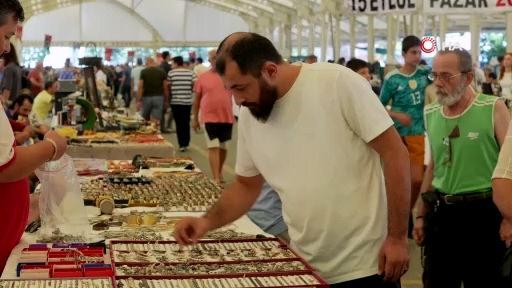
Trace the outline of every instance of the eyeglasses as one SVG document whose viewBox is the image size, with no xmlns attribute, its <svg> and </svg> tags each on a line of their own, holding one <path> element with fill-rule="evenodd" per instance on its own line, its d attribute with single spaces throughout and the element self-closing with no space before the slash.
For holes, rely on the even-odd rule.
<svg viewBox="0 0 512 288">
<path fill-rule="evenodd" d="M 451 79 L 460 75 L 468 73 L 469 72 L 461 72 L 457 74 L 452 75 L 452 74 L 445 72 L 438 73 L 434 72 L 432 72 L 428 75 L 428 79 L 431 81 L 435 81 L 436 78 L 440 80 L 440 81 L 447 82 Z"/>
</svg>

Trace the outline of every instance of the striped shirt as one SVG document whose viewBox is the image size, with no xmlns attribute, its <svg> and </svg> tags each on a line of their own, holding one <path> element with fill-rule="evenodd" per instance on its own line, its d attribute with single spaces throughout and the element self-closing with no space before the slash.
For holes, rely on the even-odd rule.
<svg viewBox="0 0 512 288">
<path fill-rule="evenodd" d="M 171 86 L 171 105 L 192 105 L 193 101 L 193 87 L 196 80 L 196 76 L 193 71 L 183 68 L 177 68 L 169 71 L 168 76 L 168 80 Z"/>
</svg>

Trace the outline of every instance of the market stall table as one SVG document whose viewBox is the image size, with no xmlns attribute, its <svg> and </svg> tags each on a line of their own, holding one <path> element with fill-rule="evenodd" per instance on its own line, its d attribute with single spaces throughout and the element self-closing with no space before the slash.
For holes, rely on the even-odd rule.
<svg viewBox="0 0 512 288">
<path fill-rule="evenodd" d="M 89 144 L 69 144 L 66 153 L 74 158 L 93 158 L 113 160 L 131 160 L 135 155 L 140 154 L 150 157 L 173 157 L 175 152 L 173 145 L 167 141 L 159 143 L 107 143 L 95 144 L 97 143 Z"/>
<path fill-rule="evenodd" d="M 24 233 L 24 234 L 20 242 L 12 251 L 0 279 L 16 279 L 16 268 L 18 263 L 18 259 L 20 258 L 22 249 L 27 247 L 31 244 L 36 243 L 39 237 L 36 233 Z M 245 233 L 255 235 L 260 234 L 268 236 L 250 220 L 247 216 L 243 216 L 243 217 L 234 222 L 230 227 L 240 233 Z M 155 209 L 157 208 L 144 207 L 117 209 L 118 213 L 129 213 L 132 211 L 146 211 L 148 212 L 157 210 Z M 194 213 L 190 212 L 184 213 L 173 212 L 166 215 L 172 215 L 172 217 L 198 216 L 203 214 L 201 213 Z M 164 239 L 173 240 L 171 236 L 171 231 L 163 231 L 165 232 L 160 232 Z M 95 214 L 94 209 L 98 208 L 88 207 L 88 212 Z M 94 231 L 94 234 L 99 238 L 101 234 L 101 231 Z M 106 239 L 107 243 L 115 239 Z M 92 240 L 98 240 L 97 238 Z"/>
</svg>

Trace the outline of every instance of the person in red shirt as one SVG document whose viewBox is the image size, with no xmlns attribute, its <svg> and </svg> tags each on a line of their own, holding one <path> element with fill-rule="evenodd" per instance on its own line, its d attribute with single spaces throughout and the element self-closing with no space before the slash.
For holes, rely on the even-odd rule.
<svg viewBox="0 0 512 288">
<path fill-rule="evenodd" d="M 36 67 L 32 70 L 30 72 L 28 76 L 29 80 L 31 84 L 30 88 L 33 97 L 37 96 L 44 88 L 44 83 L 45 83 L 43 75 L 43 71 L 44 67 L 42 62 L 37 62 Z"/>
<path fill-rule="evenodd" d="M 232 104 L 232 95 L 225 87 L 219 74 L 214 70 L 216 58 L 216 49 L 209 51 L 209 61 L 212 68 L 208 71 L 201 74 L 195 84 L 194 90 L 196 94 L 194 102 L 194 118 L 193 127 L 195 131 L 198 131 L 201 123 L 205 129 L 206 141 L 209 153 L 209 159 L 211 171 L 214 179 L 219 183 L 223 183 L 222 170 L 227 154 L 227 149 L 226 144 L 231 138 L 233 124 L 234 120 Z"/>
<path fill-rule="evenodd" d="M 43 141 L 27 147 L 16 147 L 14 134 L 5 112 L 5 108 L 0 110 L 0 155 L 0 271 L 3 271 L 6 262 L 13 248 L 18 244 L 27 223 L 29 208 L 29 188 L 27 176 L 31 174 L 34 170 L 46 161 L 59 159 L 64 153 L 66 149 L 66 140 L 53 131 L 46 133 Z M 24 20 L 24 11 L 18 0 L 2 0 L 0 7 L 0 55 L 10 50 L 10 43 L 8 39 L 14 35 L 18 22 Z"/>
</svg>

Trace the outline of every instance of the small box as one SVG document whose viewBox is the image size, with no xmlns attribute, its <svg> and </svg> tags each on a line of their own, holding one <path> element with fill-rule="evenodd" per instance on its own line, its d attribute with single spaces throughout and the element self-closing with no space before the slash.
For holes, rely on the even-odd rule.
<svg viewBox="0 0 512 288">
<path fill-rule="evenodd" d="M 68 278 L 79 277 L 83 277 L 82 269 L 78 268 L 72 268 L 70 269 L 53 269 L 52 272 L 52 278 Z"/>
<path fill-rule="evenodd" d="M 108 264 L 84 264 L 83 267 L 83 273 L 84 277 L 109 277 L 113 276 L 113 273 L 112 266 Z"/>
<path fill-rule="evenodd" d="M 22 279 L 46 279 L 50 278 L 50 270 L 51 270 L 50 266 L 46 265 L 22 265 L 19 273 L 20 274 L 16 275 Z"/>
</svg>

